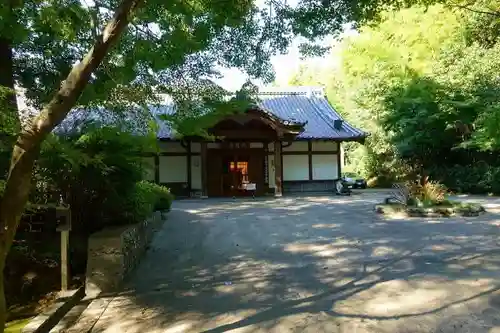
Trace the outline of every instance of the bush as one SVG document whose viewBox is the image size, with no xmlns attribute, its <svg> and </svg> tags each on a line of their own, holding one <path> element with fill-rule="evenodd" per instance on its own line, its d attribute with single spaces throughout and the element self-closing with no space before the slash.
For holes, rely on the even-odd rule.
<svg viewBox="0 0 500 333">
<path fill-rule="evenodd" d="M 157 184 L 146 181 L 141 181 L 136 183 L 132 191 L 125 196 L 126 200 L 124 206 L 122 207 L 126 221 L 129 223 L 133 223 L 140 222 L 148 218 L 155 211 L 169 211 L 173 200 L 173 196 L 168 188 Z"/>
<path fill-rule="evenodd" d="M 152 183 L 150 183 L 153 187 L 154 191 L 156 195 L 155 210 L 162 211 L 170 211 L 172 203 L 174 197 L 173 195 L 167 187 L 160 185 Z"/>
<path fill-rule="evenodd" d="M 446 187 L 438 182 L 432 181 L 428 181 L 428 176 L 426 180 L 423 184 L 420 180 L 410 181 L 406 183 L 407 189 L 408 187 L 409 197 L 408 204 L 412 205 L 423 206 L 428 206 L 439 205 L 444 202 L 447 191 Z"/>
<path fill-rule="evenodd" d="M 157 195 L 154 189 L 149 182 L 137 182 L 132 190 L 124 196 L 125 198 L 124 206 L 122 207 L 123 211 L 123 215 L 127 223 L 135 223 L 143 221 L 149 217 L 155 209 L 155 207 L 157 200 Z"/>
<path fill-rule="evenodd" d="M 145 218 L 154 208 L 155 197 L 149 194 L 141 183 L 144 172 L 144 166 L 142 156 L 145 150 L 152 147 L 152 143 L 149 138 L 134 135 L 112 126 L 104 127 L 87 126 L 75 133 L 63 136 L 51 135 L 42 148 L 42 152 L 35 173 L 35 188 L 30 199 L 33 203 L 62 202 L 71 206 L 73 224 L 76 231 L 87 235 L 110 225 L 122 225 L 136 222 Z"/>
<path fill-rule="evenodd" d="M 430 173 L 434 179 L 437 179 L 448 187 L 452 191 L 461 193 L 484 194 L 491 193 L 500 194 L 500 167 L 479 162 L 473 165 L 457 165 L 450 167 L 430 169 Z"/>
<path fill-rule="evenodd" d="M 167 187 L 150 182 L 146 181 L 142 181 L 137 184 L 137 187 L 142 196 L 152 205 L 151 211 L 169 211 L 171 207 L 172 202 L 174 198 L 170 191 Z"/>
</svg>

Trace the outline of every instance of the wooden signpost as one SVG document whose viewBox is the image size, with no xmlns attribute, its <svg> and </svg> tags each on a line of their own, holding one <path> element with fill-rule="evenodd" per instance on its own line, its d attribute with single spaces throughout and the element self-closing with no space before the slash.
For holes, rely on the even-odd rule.
<svg viewBox="0 0 500 333">
<path fill-rule="evenodd" d="M 68 291 L 70 277 L 69 276 L 69 264 L 68 260 L 69 248 L 69 233 L 71 229 L 71 211 L 68 206 L 63 209 L 60 208 L 56 209 L 56 217 L 58 224 L 57 231 L 61 233 L 61 252 L 60 250 L 61 258 L 61 291 L 64 292 Z"/>
</svg>

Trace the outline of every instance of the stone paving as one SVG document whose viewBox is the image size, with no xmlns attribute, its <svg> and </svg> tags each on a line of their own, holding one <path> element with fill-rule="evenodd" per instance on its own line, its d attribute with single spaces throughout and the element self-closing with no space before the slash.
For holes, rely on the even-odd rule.
<svg viewBox="0 0 500 333">
<path fill-rule="evenodd" d="M 347 197 L 288 197 L 264 200 L 220 200 L 178 201 L 163 228 L 156 236 L 147 254 L 122 292 L 100 299 L 106 304 L 91 332 L 157 333 L 198 332 L 350 332 L 464 332 L 485 333 L 500 332 L 500 250 L 498 227 L 500 223 L 500 199 L 476 198 L 485 204 L 489 212 L 479 217 L 389 219 L 376 215 L 372 207 L 384 197 L 375 192 Z"/>
</svg>

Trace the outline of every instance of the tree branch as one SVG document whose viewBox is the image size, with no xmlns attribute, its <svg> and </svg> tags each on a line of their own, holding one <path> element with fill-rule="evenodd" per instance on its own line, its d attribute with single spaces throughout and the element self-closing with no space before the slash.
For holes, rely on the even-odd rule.
<svg viewBox="0 0 500 333">
<path fill-rule="evenodd" d="M 53 97 L 40 113 L 26 129 L 22 131 L 13 150 L 10 168 L 5 190 L 0 203 L 0 269 L 4 268 L 5 259 L 12 242 L 21 216 L 28 198 L 31 186 L 31 179 L 34 164 L 38 156 L 41 144 L 49 133 L 65 118 L 80 96 L 88 82 L 93 71 L 99 66 L 113 44 L 117 41 L 129 22 L 132 14 L 136 11 L 142 0 L 123 0 L 115 12 L 114 16 L 109 22 L 81 62 L 74 66 Z"/>
<path fill-rule="evenodd" d="M 159 40 L 162 39 L 149 29 L 149 27 L 145 27 L 145 29 L 139 25 L 132 25 L 137 31 L 141 32 L 145 35 L 150 37 L 151 38 L 156 41 L 161 41 Z"/>
<path fill-rule="evenodd" d="M 496 17 L 500 17 L 500 11 L 494 11 L 496 10 L 490 11 L 486 11 L 477 9 L 470 7 L 476 2 L 471 2 L 467 4 L 463 5 L 456 3 L 453 2 L 449 4 L 451 7 L 455 7 L 463 9 L 476 13 L 480 14 L 491 15 Z"/>
</svg>

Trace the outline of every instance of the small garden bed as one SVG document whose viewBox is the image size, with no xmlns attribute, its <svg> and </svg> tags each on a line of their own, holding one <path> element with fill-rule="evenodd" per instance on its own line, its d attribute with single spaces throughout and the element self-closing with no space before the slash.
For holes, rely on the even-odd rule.
<svg viewBox="0 0 500 333">
<path fill-rule="evenodd" d="M 406 205 L 399 203 L 386 203 L 375 205 L 375 211 L 380 214 L 389 215 L 403 214 L 410 217 L 439 217 L 462 216 L 478 216 L 486 211 L 484 207 L 478 204 L 472 203 L 450 202 L 431 206 L 418 206 Z"/>
<path fill-rule="evenodd" d="M 445 187 L 436 182 L 430 182 L 426 179 L 422 184 L 421 180 L 411 182 L 395 184 L 393 186 L 392 196 L 385 199 L 384 203 L 375 205 L 375 212 L 387 215 L 402 214 L 412 217 L 433 217 L 466 216 L 477 216 L 485 212 L 484 207 L 476 203 L 466 203 L 448 200 Z"/>
</svg>

